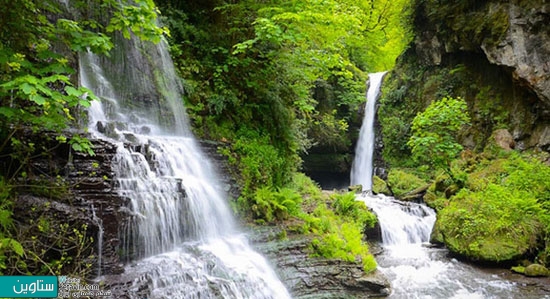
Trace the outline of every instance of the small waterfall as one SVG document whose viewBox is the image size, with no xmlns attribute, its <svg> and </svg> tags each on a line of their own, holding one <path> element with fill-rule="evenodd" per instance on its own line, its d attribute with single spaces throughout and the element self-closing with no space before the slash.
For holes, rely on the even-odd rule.
<svg viewBox="0 0 550 299">
<path fill-rule="evenodd" d="M 103 223 L 102 219 L 97 216 L 96 214 L 94 205 L 92 203 L 91 207 L 92 211 L 92 220 L 96 223 L 98 227 L 97 244 L 98 255 L 97 260 L 98 267 L 97 274 L 98 277 L 101 276 L 102 261 L 103 241 L 103 236 L 104 232 Z"/>
<path fill-rule="evenodd" d="M 425 242 L 429 242 L 431 232 L 436 219 L 435 211 L 425 205 L 409 202 L 402 202 L 380 194 L 381 195 L 364 195 L 359 197 L 358 200 L 364 201 L 366 205 L 374 211 L 377 216 L 381 230 L 382 236 L 382 244 L 385 246 L 393 246 L 397 247 L 401 245 L 414 244 L 419 244 Z"/>
<path fill-rule="evenodd" d="M 380 72 L 378 73 L 369 74 L 369 87 L 367 93 L 367 101 L 362 126 L 361 126 L 359 138 L 357 142 L 355 158 L 352 164 L 351 177 L 350 176 L 351 185 L 357 185 L 361 184 L 364 191 L 372 190 L 373 160 L 374 144 L 375 138 L 374 127 L 374 123 L 376 108 L 376 101 L 379 96 L 382 80 L 386 72 Z"/>
<path fill-rule="evenodd" d="M 157 46 L 133 40 L 118 40 L 117 49 L 108 59 L 84 52 L 80 58 L 80 84 L 89 88 L 102 99 L 101 103 L 94 102 L 88 111 L 90 132 L 98 138 L 106 139 L 117 145 L 117 152 L 112 165 L 116 190 L 121 197 L 129 200 L 124 212 L 131 218 L 119 231 L 122 241 L 121 248 L 127 263 L 124 279 L 130 279 L 121 295 L 131 298 L 290 298 L 289 293 L 264 258 L 250 248 L 245 237 L 238 232 L 213 167 L 200 149 L 187 124 L 187 117 L 182 104 L 181 88 L 164 43 Z"/>
</svg>

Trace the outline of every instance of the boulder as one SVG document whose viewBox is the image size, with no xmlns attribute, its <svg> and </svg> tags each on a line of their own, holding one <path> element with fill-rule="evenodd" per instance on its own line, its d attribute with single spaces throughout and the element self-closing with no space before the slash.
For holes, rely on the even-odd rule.
<svg viewBox="0 0 550 299">
<path fill-rule="evenodd" d="M 492 137 L 493 140 L 497 146 L 506 151 L 509 151 L 515 148 L 515 144 L 514 139 L 512 135 L 508 130 L 504 129 L 498 129 L 493 132 Z"/>
<path fill-rule="evenodd" d="M 526 267 L 525 266 L 524 272 L 523 274 L 530 277 L 550 276 L 550 270 L 548 270 L 545 266 L 538 264 L 532 264 Z"/>
</svg>

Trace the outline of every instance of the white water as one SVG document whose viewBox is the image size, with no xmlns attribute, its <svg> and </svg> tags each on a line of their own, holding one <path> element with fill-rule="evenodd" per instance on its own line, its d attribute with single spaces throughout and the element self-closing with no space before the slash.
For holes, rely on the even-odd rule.
<svg viewBox="0 0 550 299">
<path fill-rule="evenodd" d="M 386 72 L 381 72 L 377 73 L 369 74 L 369 87 L 367 93 L 367 99 L 364 117 L 356 147 L 356 152 L 352 167 L 350 180 L 352 185 L 362 185 L 362 190 L 367 191 L 372 189 L 373 161 L 374 144 L 375 142 L 374 123 L 376 108 L 376 101 L 379 96 L 381 83 Z"/>
<path fill-rule="evenodd" d="M 129 215 L 128 224 L 120 230 L 122 242 L 121 249 L 128 263 L 124 277 L 133 281 L 123 295 L 133 298 L 290 298 L 289 293 L 264 258 L 250 248 L 245 237 L 237 230 L 215 171 L 187 127 L 187 118 L 182 105 L 181 89 L 168 54 L 162 43 L 158 46 L 144 45 L 132 40 L 116 46 L 125 53 L 113 53 L 113 60 L 106 60 L 89 53 L 81 56 L 80 76 L 81 84 L 91 89 L 103 99 L 101 103 L 93 103 L 89 110 L 89 131 L 97 137 L 109 140 L 117 145 L 117 153 L 112 165 L 118 194 L 129 203 L 123 213 Z"/>
</svg>

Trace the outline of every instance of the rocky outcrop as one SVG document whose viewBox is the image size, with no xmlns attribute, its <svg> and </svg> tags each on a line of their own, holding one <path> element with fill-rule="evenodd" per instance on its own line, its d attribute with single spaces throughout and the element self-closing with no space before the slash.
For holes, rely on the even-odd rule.
<svg viewBox="0 0 550 299">
<path fill-rule="evenodd" d="M 263 228 L 255 228 L 251 236 L 251 241 L 257 249 L 265 255 L 274 265 L 279 276 L 294 298 L 361 298 L 386 297 L 390 292 L 390 282 L 378 271 L 369 274 L 365 274 L 360 263 L 352 263 L 339 260 L 309 257 L 308 246 L 310 240 L 302 235 L 298 236 L 289 236 L 283 240 L 277 238 L 280 234 L 280 229 L 265 227 Z"/>
<path fill-rule="evenodd" d="M 52 146 L 53 150 L 49 154 L 33 161 L 33 174 L 29 174 L 24 184 L 31 187 L 20 189 L 14 210 L 14 218 L 19 224 L 19 229 L 38 236 L 45 242 L 54 242 L 61 239 L 62 228 L 66 228 L 67 240 L 75 236 L 70 236 L 74 229 L 84 234 L 85 246 L 78 248 L 79 252 L 75 252 L 74 246 L 66 241 L 58 243 L 58 247 L 52 255 L 43 259 L 58 259 L 65 250 L 70 256 L 77 259 L 73 264 L 83 262 L 93 264 L 87 275 L 94 276 L 107 273 L 119 273 L 123 270 L 117 248 L 119 243 L 118 231 L 126 216 L 122 207 L 127 203 L 113 190 L 111 162 L 116 150 L 115 145 L 99 140 L 92 140 L 95 156 L 72 151 L 67 144 Z M 47 223 L 51 230 L 44 230 L 44 225 L 37 222 Z M 78 274 L 84 275 L 84 270 Z"/>
<path fill-rule="evenodd" d="M 119 229 L 126 220 L 129 215 L 125 212 L 127 203 L 126 199 L 120 197 L 114 188 L 113 174 L 112 169 L 112 159 L 116 152 L 116 146 L 108 142 L 100 140 L 93 140 L 95 156 L 91 156 L 80 153 L 74 153 L 72 163 L 67 164 L 68 176 L 73 183 L 73 192 L 83 205 L 96 215 L 95 219 L 91 219 L 93 224 L 96 226 L 100 225 L 103 230 L 101 252 L 102 258 L 100 267 L 102 273 L 121 273 L 123 270 L 118 248 L 120 240 L 119 237 Z"/>
<path fill-rule="evenodd" d="M 508 29 L 498 43 L 481 42 L 481 46 L 490 63 L 510 68 L 515 79 L 522 83 L 536 94 L 540 100 L 550 107 L 550 28 L 548 24 L 550 20 L 550 4 L 543 3 L 533 4 L 520 3 L 526 1 L 511 1 L 511 3 L 490 3 L 486 6 L 489 11 L 500 10 L 506 10 L 508 17 Z M 535 3 L 539 1 L 531 1 Z"/>
<path fill-rule="evenodd" d="M 417 113 L 422 111 L 432 102 L 445 96 L 460 97 L 466 99 L 473 125 L 458 136 L 462 144 L 469 149 L 482 150 L 491 139 L 492 133 L 498 129 L 506 129 L 512 134 L 514 149 L 522 150 L 535 148 L 550 151 L 550 54 L 550 28 L 546 25 L 550 20 L 549 5 L 535 1 L 493 1 L 462 1 L 454 2 L 416 1 L 414 5 L 414 19 L 413 26 L 415 37 L 409 48 L 398 60 L 395 68 L 387 77 L 379 111 L 379 116 L 384 136 L 385 156 L 390 162 L 401 161 L 411 155 L 406 143 L 410 135 L 410 124 Z"/>
</svg>

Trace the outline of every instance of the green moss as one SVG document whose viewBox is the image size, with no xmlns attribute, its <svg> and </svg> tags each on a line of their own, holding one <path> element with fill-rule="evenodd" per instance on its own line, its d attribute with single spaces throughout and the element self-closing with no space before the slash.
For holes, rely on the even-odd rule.
<svg viewBox="0 0 550 299">
<path fill-rule="evenodd" d="M 373 182 L 372 191 L 378 194 L 378 193 L 390 195 L 391 193 L 387 186 L 386 182 L 379 177 L 377 176 L 373 176 Z"/>
<path fill-rule="evenodd" d="M 542 226 L 537 215 L 541 211 L 534 198 L 526 198 L 520 193 L 511 194 L 503 187 L 496 185 L 491 185 L 481 192 L 462 191 L 450 202 L 449 206 L 440 211 L 436 225 L 444 237 L 444 241 L 451 251 L 461 254 L 475 260 L 480 260 L 496 262 L 511 260 L 519 257 L 536 247 L 538 237 L 541 232 Z"/>
<path fill-rule="evenodd" d="M 416 189 L 427 185 L 427 182 L 417 176 L 402 169 L 391 169 L 388 175 L 388 184 L 393 192 L 394 196 L 400 197 Z"/>
<path fill-rule="evenodd" d="M 543 266 L 544 265 L 536 264 L 532 264 L 524 268 L 524 274 L 527 276 L 531 277 L 535 277 L 550 276 L 550 270 Z"/>
</svg>

